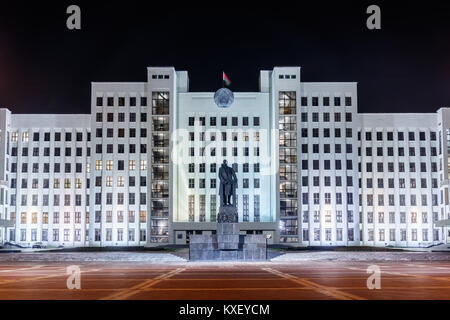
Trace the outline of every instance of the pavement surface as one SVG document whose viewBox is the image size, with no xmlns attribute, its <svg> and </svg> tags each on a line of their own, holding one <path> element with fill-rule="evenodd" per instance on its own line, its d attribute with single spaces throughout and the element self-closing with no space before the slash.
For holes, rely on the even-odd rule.
<svg viewBox="0 0 450 320">
<path fill-rule="evenodd" d="M 250 299 L 273 300 L 294 300 L 303 299 L 326 300 L 407 299 L 450 300 L 450 261 L 447 254 L 434 254 L 434 260 L 422 253 L 401 253 L 407 256 L 399 256 L 389 252 L 379 256 L 372 253 L 353 253 L 349 257 L 347 252 L 341 254 L 333 252 L 339 259 L 329 259 L 331 252 L 315 252 L 315 259 L 306 260 L 306 256 L 313 257 L 310 253 L 292 253 L 293 256 L 283 255 L 266 262 L 243 262 L 239 263 L 227 262 L 189 262 L 170 254 L 156 253 L 59 253 L 50 261 L 38 256 L 51 254 L 0 254 L 0 300 L 20 299 L 75 300 L 121 300 L 125 299 L 142 300 L 150 299 L 179 300 L 246 300 Z M 367 286 L 368 275 L 367 268 L 374 265 L 380 268 L 380 289 L 369 290 Z M 80 289 L 68 289 L 67 283 L 74 283 L 67 273 L 67 267 L 77 265 L 80 271 Z M 372 255 L 372 260 L 366 260 L 367 255 Z M 97 260 L 91 260 L 97 255 Z M 354 259 L 359 255 L 360 260 Z M 157 262 L 161 258 L 166 260 Z"/>
</svg>

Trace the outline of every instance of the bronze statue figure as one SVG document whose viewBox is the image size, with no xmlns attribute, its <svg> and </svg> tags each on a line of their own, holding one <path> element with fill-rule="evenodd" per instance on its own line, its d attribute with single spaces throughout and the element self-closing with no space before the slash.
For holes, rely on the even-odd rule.
<svg viewBox="0 0 450 320">
<path fill-rule="evenodd" d="M 221 206 L 231 205 L 235 206 L 236 205 L 231 203 L 231 199 L 235 192 L 237 182 L 237 178 L 235 172 L 233 168 L 228 166 L 226 160 L 224 160 L 222 165 L 219 170 L 220 188 L 219 194 L 221 199 Z"/>
</svg>

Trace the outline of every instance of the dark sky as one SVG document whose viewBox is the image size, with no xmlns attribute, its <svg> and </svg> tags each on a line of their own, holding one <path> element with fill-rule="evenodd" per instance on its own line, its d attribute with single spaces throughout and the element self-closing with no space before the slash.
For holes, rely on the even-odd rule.
<svg viewBox="0 0 450 320">
<path fill-rule="evenodd" d="M 185 0 L 182 5 L 175 1 L 161 0 L 159 7 L 152 1 L 129 1 L 101 1 L 37 1 L 33 4 L 23 1 L 3 1 L 0 5 L 0 107 L 8 107 L 15 113 L 90 113 L 90 82 L 146 81 L 146 66 L 170 66 L 189 72 L 191 91 L 214 91 L 221 86 L 221 71 L 225 71 L 232 82 L 232 91 L 258 91 L 259 69 L 271 69 L 275 66 L 302 66 L 302 81 L 358 81 L 359 112 L 433 112 L 440 107 L 450 107 L 450 1 L 426 1 L 418 5 L 410 1 L 297 1 L 293 2 L 275 1 L 254 3 L 225 1 L 210 1 L 208 5 Z M 78 4 L 82 11 L 82 31 L 71 31 L 66 28 L 66 7 L 71 4 Z M 366 28 L 366 7 L 371 4 L 378 4 L 382 11 L 382 30 L 371 31 Z"/>
</svg>

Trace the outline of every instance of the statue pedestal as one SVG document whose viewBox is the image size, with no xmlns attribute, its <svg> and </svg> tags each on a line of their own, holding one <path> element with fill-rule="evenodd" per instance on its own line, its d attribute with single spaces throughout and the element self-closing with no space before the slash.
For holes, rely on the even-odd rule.
<svg viewBox="0 0 450 320">
<path fill-rule="evenodd" d="M 237 209 L 235 206 L 231 205 L 227 205 L 223 206 L 220 206 L 217 221 L 219 223 L 237 223 L 238 221 L 238 214 Z"/>
<path fill-rule="evenodd" d="M 222 206 L 219 211 L 216 235 L 190 235 L 190 250 L 189 255 L 191 261 L 220 260 L 266 260 L 266 237 L 263 235 L 240 235 L 240 230 L 238 222 L 237 209 L 233 206 Z"/>
</svg>

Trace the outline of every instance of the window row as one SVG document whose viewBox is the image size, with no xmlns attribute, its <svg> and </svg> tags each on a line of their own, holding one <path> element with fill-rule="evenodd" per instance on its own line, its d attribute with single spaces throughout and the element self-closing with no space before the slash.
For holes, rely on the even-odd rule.
<svg viewBox="0 0 450 320">
<path fill-rule="evenodd" d="M 240 125 L 243 126 L 249 126 L 249 117 L 245 116 L 247 117 L 241 117 Z M 223 126 L 228 126 L 228 117 L 220 117 L 220 125 Z M 217 118 L 215 117 L 209 117 L 209 126 L 216 126 L 217 124 Z M 237 117 L 231 117 L 231 125 L 234 126 L 238 126 L 239 124 L 239 118 Z M 201 126 L 206 126 L 206 117 L 199 117 L 197 121 L 200 125 Z M 196 121 L 196 117 L 189 117 L 188 120 L 188 125 L 190 126 L 194 126 Z M 253 126 L 259 126 L 260 124 L 260 117 L 253 117 Z"/>
<path fill-rule="evenodd" d="M 387 180 L 388 182 L 386 186 L 391 189 L 396 188 L 406 188 L 407 185 L 410 188 L 428 188 L 427 178 L 420 178 L 420 185 L 419 187 L 418 179 L 412 178 L 409 179 L 409 183 L 407 184 L 405 178 L 399 178 L 397 186 L 394 185 L 394 178 L 388 178 Z M 377 181 L 376 188 L 385 188 L 385 179 L 379 178 L 375 180 Z M 374 188 L 373 178 L 367 178 L 365 187 L 371 189 L 369 188 Z M 432 177 L 431 182 L 431 188 L 438 188 L 438 179 Z M 361 179 L 359 179 L 359 186 L 362 187 Z"/>
<path fill-rule="evenodd" d="M 133 96 L 126 97 L 124 96 L 120 96 L 115 99 L 115 98 L 110 96 L 106 98 L 106 105 L 105 102 L 105 98 L 102 96 L 98 96 L 96 99 L 96 106 L 104 106 L 104 105 L 112 107 L 112 106 L 117 105 L 123 107 L 126 105 L 128 105 L 132 107 L 135 107 L 137 102 L 137 97 Z M 139 102 L 140 100 L 140 106 L 144 106 L 143 107 L 147 106 L 147 97 L 143 96 L 141 96 Z"/>
<path fill-rule="evenodd" d="M 189 151 L 189 156 L 192 157 L 197 156 L 203 157 L 208 155 L 204 154 L 206 153 L 206 148 L 204 147 L 198 148 L 198 152 L 196 155 L 195 151 L 195 148 L 190 146 Z M 245 146 L 242 150 L 242 156 L 249 157 L 250 155 L 250 148 Z M 255 147 L 254 146 L 252 155 L 256 157 L 260 157 L 260 149 L 259 147 Z M 228 156 L 228 152 L 226 152 L 230 149 L 226 147 L 222 147 L 221 149 L 220 147 L 221 152 L 220 155 L 224 157 Z M 238 148 L 234 147 L 233 147 L 229 155 L 232 156 L 238 156 Z M 208 148 L 210 152 L 209 156 L 214 156 L 218 155 L 216 151 L 216 148 Z"/>
<path fill-rule="evenodd" d="M 417 200 L 417 195 L 411 194 L 409 198 L 410 200 L 407 205 L 406 198 L 406 194 L 398 194 L 398 205 L 403 206 L 418 206 L 416 205 L 427 206 L 428 204 L 428 196 L 424 194 L 420 195 L 420 205 Z M 388 195 L 388 200 L 389 201 L 385 202 L 385 195 L 377 195 L 377 206 L 396 206 L 395 195 Z M 374 206 L 374 194 L 366 194 L 366 202 L 365 206 Z M 432 205 L 437 207 L 438 203 L 438 195 L 432 194 Z"/>
<path fill-rule="evenodd" d="M 321 229 L 317 228 L 316 227 L 313 231 L 313 238 L 311 239 L 310 240 L 309 229 L 303 229 L 302 233 L 303 241 L 344 241 L 343 236 L 343 229 L 341 228 L 337 228 L 334 235 L 331 228 L 325 228 L 324 231 L 324 237 L 321 237 Z M 354 229 L 350 227 L 347 231 L 347 241 L 353 241 L 355 240 L 354 233 Z"/>
<path fill-rule="evenodd" d="M 384 212 L 378 212 L 377 217 L 377 223 L 385 223 L 394 224 L 398 222 L 402 224 L 407 223 L 407 217 L 406 212 L 400 212 L 399 216 L 398 218 L 395 212 L 389 212 L 388 218 Z M 413 224 L 418 223 L 418 219 L 419 215 L 417 212 L 410 212 L 408 222 L 413 223 Z M 429 222 L 428 212 L 422 212 L 421 216 L 421 222 L 425 224 Z M 367 223 L 375 223 L 374 216 L 374 212 L 367 212 Z M 433 222 L 438 221 L 438 213 L 434 211 L 433 216 Z"/>
<path fill-rule="evenodd" d="M 385 134 L 388 141 L 393 141 L 394 139 L 394 132 L 391 131 L 386 133 L 379 131 L 375 133 L 376 137 L 376 141 L 383 141 Z M 411 141 L 415 141 L 417 136 L 416 132 L 412 131 L 408 131 L 410 132 L 407 132 L 408 140 Z M 406 133 L 401 131 L 397 132 L 397 141 L 404 141 Z M 372 141 L 372 132 L 370 131 L 366 131 L 364 136 L 366 141 Z M 419 134 L 419 140 L 421 141 L 425 141 L 426 139 L 426 132 L 420 131 Z M 436 141 L 436 132 L 432 131 L 429 134 L 429 139 L 432 141 Z M 358 140 L 361 140 L 361 132 L 358 132 Z"/>
<path fill-rule="evenodd" d="M 75 141 L 79 142 L 83 142 L 83 132 L 75 132 Z M 33 132 L 32 135 L 33 139 L 31 140 L 39 143 L 41 135 L 40 132 Z M 72 141 L 73 136 L 72 132 L 65 132 L 64 134 L 65 140 L 63 141 L 68 142 Z M 17 142 L 20 134 L 16 131 L 11 133 L 11 142 Z M 22 134 L 22 142 L 29 142 L 29 132 L 25 130 Z M 53 141 L 61 141 L 62 133 L 60 132 L 54 132 L 53 137 Z M 45 132 L 43 136 L 44 140 L 42 141 L 46 142 L 51 140 L 51 136 L 50 132 Z M 90 141 L 90 132 L 87 132 L 86 137 L 87 141 Z"/>
<path fill-rule="evenodd" d="M 335 204 L 341 204 L 345 203 L 349 205 L 353 204 L 353 193 L 347 193 L 346 196 L 346 202 L 343 198 L 343 194 L 341 193 L 335 193 L 334 196 L 335 200 Z M 332 194 L 330 193 L 322 193 L 324 204 L 331 204 L 332 202 Z M 313 199 L 312 204 L 320 204 L 320 202 L 321 198 L 320 193 L 313 193 Z M 302 204 L 304 205 L 308 205 L 309 203 L 309 193 L 302 193 Z"/>
<path fill-rule="evenodd" d="M 301 106 L 306 106 L 310 105 L 315 106 L 319 106 L 320 101 L 318 96 L 306 97 L 308 96 L 302 96 L 301 99 Z M 343 97 L 338 96 L 334 96 L 333 98 L 334 106 L 341 106 L 342 98 Z M 321 105 L 324 106 L 330 106 L 330 97 L 326 96 L 324 96 L 321 101 Z M 344 102 L 345 106 L 352 106 L 352 97 L 348 96 L 347 96 L 345 97 L 344 98 Z"/>
<path fill-rule="evenodd" d="M 124 154 L 125 152 L 125 144 L 117 144 L 114 148 L 114 144 L 106 144 L 106 153 L 110 154 L 115 153 Z M 128 153 L 133 154 L 137 152 L 136 144 L 128 144 Z M 147 144 L 140 144 L 139 147 L 139 152 L 142 153 L 147 153 Z M 104 147 L 103 149 L 103 144 L 96 144 L 96 153 L 99 154 L 103 153 Z M 161 146 L 162 147 L 167 146 L 163 143 L 162 144 L 158 143 L 157 144 L 156 146 L 160 147 Z"/>
<path fill-rule="evenodd" d="M 250 179 L 246 178 L 242 178 L 242 187 L 245 188 L 250 188 Z M 206 179 L 198 179 L 198 188 L 202 189 L 206 188 Z M 196 188 L 195 179 L 191 178 L 189 178 L 188 182 L 188 186 L 191 190 L 192 189 Z M 260 180 L 259 178 L 255 178 L 254 180 L 253 178 L 253 183 L 252 188 L 259 189 L 260 187 Z M 209 188 L 216 188 L 217 186 L 217 179 L 210 179 L 209 182 Z M 237 189 L 239 186 L 239 180 L 238 180 L 235 185 Z"/>
<path fill-rule="evenodd" d="M 408 150 L 408 155 L 410 156 L 414 156 L 418 155 L 423 156 L 427 156 L 426 148 L 425 147 L 421 147 L 419 148 L 419 152 L 417 155 L 416 152 L 417 148 L 413 147 L 409 147 Z M 366 147 L 365 150 L 365 155 L 368 156 L 373 156 L 374 154 L 373 152 L 375 148 L 370 147 Z M 383 147 L 377 147 L 376 150 L 376 156 L 383 156 Z M 399 146 L 398 151 L 398 156 L 405 156 L 405 148 Z M 387 156 L 394 156 L 394 148 L 392 147 L 388 147 L 387 150 Z M 432 147 L 430 148 L 431 154 L 429 155 L 433 156 L 437 156 L 437 151 L 436 147 Z M 358 155 L 361 156 L 361 148 L 358 148 Z"/>
<path fill-rule="evenodd" d="M 29 198 L 27 194 L 21 194 L 20 205 L 23 206 L 29 206 L 27 205 L 36 206 L 51 206 L 49 205 L 58 206 L 62 205 L 67 206 L 71 206 L 73 205 L 78 206 L 82 206 L 82 199 L 83 195 L 77 193 L 74 198 L 67 194 L 63 196 L 63 201 L 60 201 L 61 195 L 57 194 L 53 195 L 53 201 L 54 202 L 50 203 L 48 194 L 41 195 L 41 201 L 39 201 L 39 195 L 33 194 Z M 11 206 L 17 206 L 16 199 L 16 194 L 11 194 Z M 85 195 L 85 205 L 88 206 L 89 204 L 89 195 Z M 75 199 L 74 203 L 72 199 Z"/>
<path fill-rule="evenodd" d="M 322 114 L 322 122 L 332 122 L 330 121 L 337 122 L 341 122 L 342 120 L 341 113 L 337 112 L 333 113 L 326 112 L 320 113 L 316 112 L 312 112 L 311 114 L 311 118 L 312 122 L 320 122 L 320 120 L 319 115 Z M 306 112 L 302 112 L 301 115 L 301 122 L 308 122 L 308 113 Z M 348 112 L 346 113 L 345 114 L 345 122 L 352 122 L 352 113 Z M 332 120 L 330 115 L 334 115 L 334 119 Z"/>
<path fill-rule="evenodd" d="M 378 241 L 397 241 L 396 234 L 397 233 L 396 229 L 389 229 L 389 239 L 386 234 L 387 230 L 383 229 L 378 229 Z M 418 229 L 411 229 L 410 232 L 410 237 L 411 238 L 407 239 L 407 229 L 400 229 L 400 241 L 419 241 L 418 236 Z M 422 236 L 420 241 L 430 241 L 428 233 L 428 229 L 422 229 Z M 375 241 L 374 233 L 374 229 L 369 229 L 367 236 L 367 241 Z M 434 229 L 433 234 L 433 241 L 439 241 L 439 233 L 437 229 Z"/>
<path fill-rule="evenodd" d="M 65 173 L 72 173 L 72 167 L 75 166 L 75 173 L 83 173 L 82 169 L 83 165 L 80 163 L 70 164 L 72 163 L 64 163 L 64 171 L 61 171 L 61 163 L 53 163 L 53 172 L 56 173 L 64 172 Z M 44 164 L 36 163 L 32 163 L 30 172 L 35 173 L 39 173 L 41 168 L 43 173 L 50 173 L 50 163 L 42 163 Z M 22 163 L 20 172 L 24 173 L 28 173 L 29 163 Z M 17 170 L 17 163 L 11 163 L 11 172 L 16 174 Z M 87 162 L 86 167 L 90 166 Z"/>
<path fill-rule="evenodd" d="M 218 132 L 209 132 L 209 141 L 216 141 Z M 240 141 L 249 141 L 249 136 L 250 138 L 249 132 L 242 132 L 242 140 Z M 199 139 L 197 140 L 201 141 L 205 141 L 206 136 L 206 132 L 200 132 L 198 135 Z M 231 141 L 238 141 L 238 136 L 240 135 L 236 132 L 232 132 L 231 135 Z M 221 141 L 227 141 L 227 136 L 229 137 L 226 132 L 220 132 Z M 258 132 L 253 132 L 253 137 L 254 141 L 260 141 L 260 133 Z M 195 141 L 195 133 L 193 132 L 189 132 L 189 141 Z"/>
<path fill-rule="evenodd" d="M 205 163 L 201 163 L 199 164 L 198 165 L 198 172 L 202 173 L 206 172 L 206 165 Z M 250 167 L 250 163 L 243 163 L 242 166 L 242 172 L 246 173 L 249 172 Z M 195 164 L 191 162 L 188 166 L 188 170 L 190 174 L 195 172 Z M 253 166 L 253 172 L 258 173 L 260 172 L 260 164 L 258 163 L 254 163 Z M 215 173 L 217 168 L 216 164 L 212 163 L 211 165 L 210 163 L 210 171 L 211 173 Z M 233 162 L 232 167 L 236 173 L 239 172 L 239 164 Z"/>
<path fill-rule="evenodd" d="M 406 167 L 404 162 L 398 162 L 396 167 L 393 162 L 388 162 L 386 165 L 382 162 L 377 162 L 376 165 L 376 172 L 384 172 L 386 166 L 387 164 L 387 172 L 405 172 Z M 427 172 L 427 162 L 420 162 L 418 165 L 419 172 Z M 373 162 L 365 162 L 365 172 L 373 172 Z M 407 167 L 409 172 L 416 172 L 416 163 L 411 161 Z M 438 170 L 436 162 L 431 162 L 430 167 L 431 165 L 431 172 L 437 172 Z M 359 172 L 361 172 L 361 163 L 359 163 Z"/>
<path fill-rule="evenodd" d="M 41 148 L 37 147 L 33 147 L 31 155 L 36 157 L 40 156 L 40 150 L 44 151 L 41 153 L 44 157 L 53 156 L 61 156 L 61 147 L 55 147 L 52 155 L 50 152 L 50 147 Z M 83 148 L 81 147 L 71 148 L 73 147 L 63 147 L 64 152 L 64 156 L 69 157 L 73 155 L 77 157 L 83 157 Z M 25 157 L 29 155 L 29 148 L 24 146 L 21 150 L 21 156 Z M 11 147 L 11 156 L 18 156 L 18 147 Z M 89 157 L 90 155 L 90 149 L 88 146 L 86 149 L 86 156 Z M 72 153 L 73 149 L 75 149 L 75 153 Z"/>
</svg>

